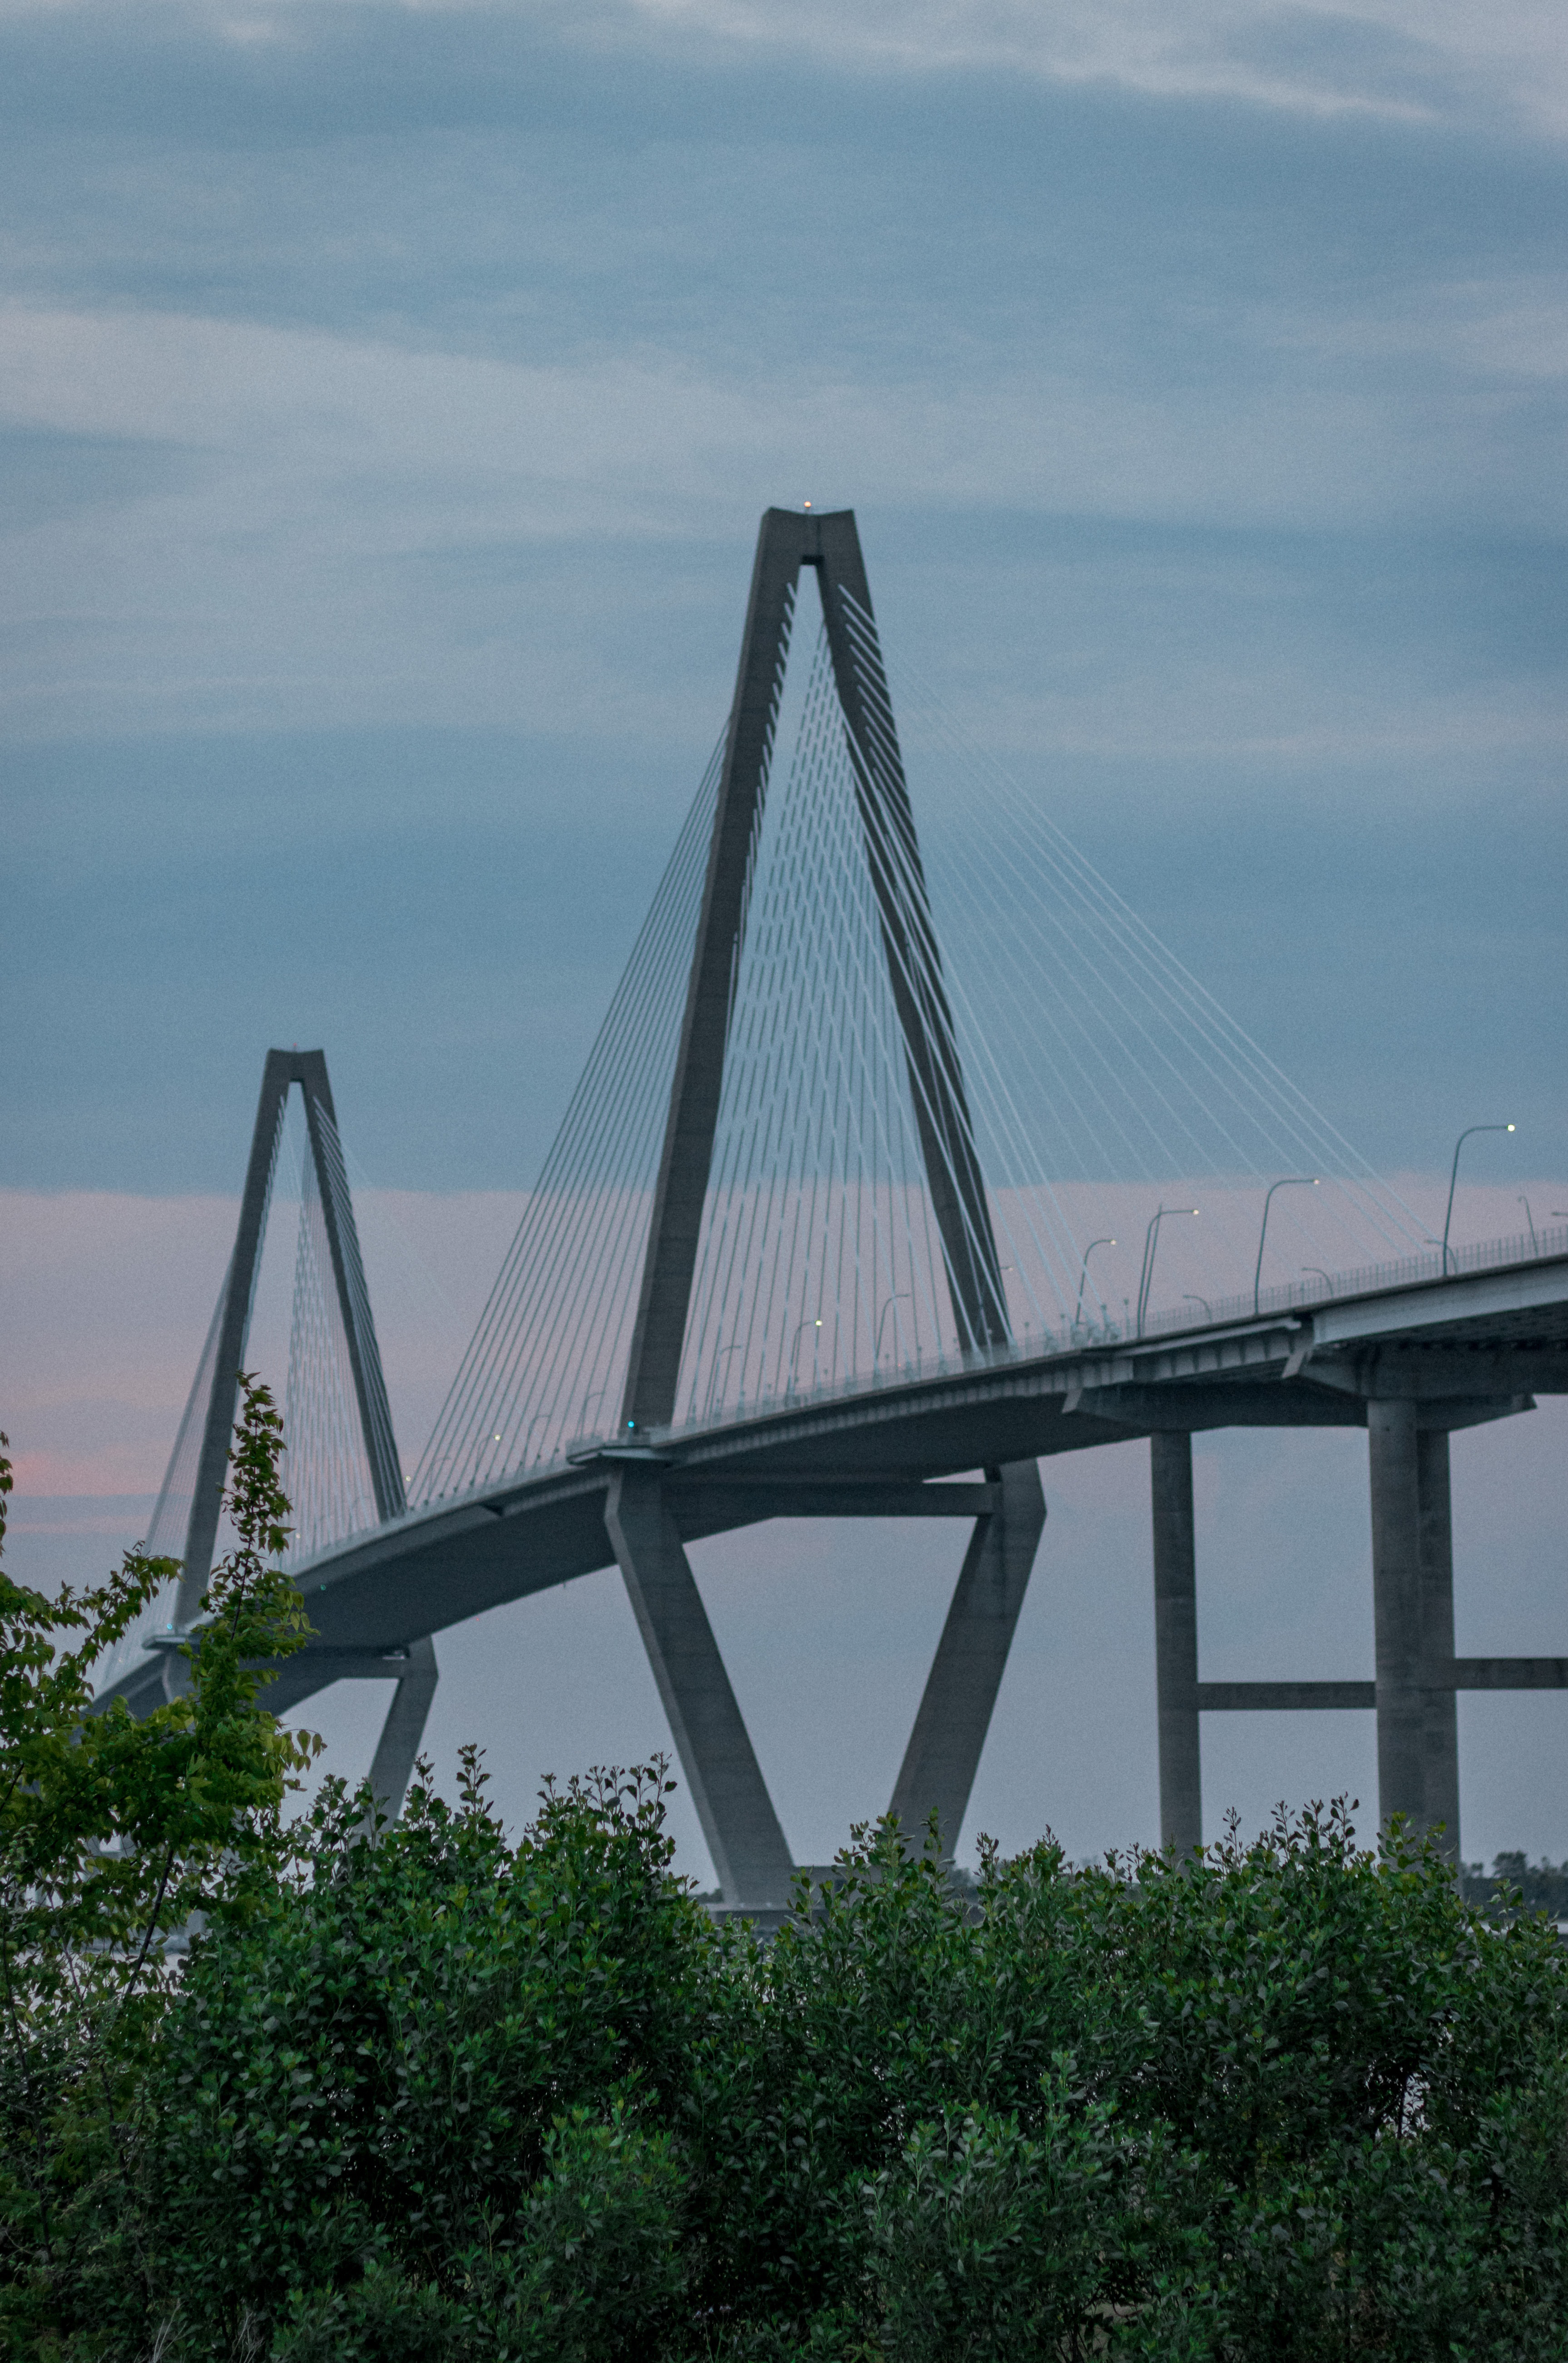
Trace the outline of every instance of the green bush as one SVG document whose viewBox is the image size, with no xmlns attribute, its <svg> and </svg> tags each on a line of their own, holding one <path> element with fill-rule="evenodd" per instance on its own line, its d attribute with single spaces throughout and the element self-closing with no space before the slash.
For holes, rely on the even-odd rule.
<svg viewBox="0 0 1568 2363">
<path fill-rule="evenodd" d="M 1553 1931 L 1538 1920 L 1492 1925 L 1462 1903 L 1438 1858 L 1403 1843 L 1362 1853 L 1344 1811 L 1313 1812 L 1182 1867 L 1158 1855 L 1073 1869 L 1049 1843 L 957 1892 L 933 1854 L 911 1859 L 891 1825 L 861 1836 L 831 1884 L 768 1946 L 713 1925 L 671 1877 L 658 1770 L 552 1791 L 515 1853 L 486 1810 L 472 1758 L 457 1809 L 417 1788 L 403 1823 L 371 1840 L 359 1800 L 330 1791 L 317 1812 L 302 1875 L 196 1943 L 149 2071 L 158 2136 L 145 2185 L 165 2296 L 190 2355 L 239 2352 L 250 2324 L 278 2357 L 395 2357 L 412 2322 L 431 2356 L 536 2358 L 854 2357 L 1559 2357 L 1568 2239 L 1568 1987 Z"/>
<path fill-rule="evenodd" d="M 193 1662 L 191 1695 L 159 1723 L 79 1722 L 90 1642 L 152 1577 L 139 1561 L 96 1603 L 67 1604 L 87 1638 L 62 1658 L 47 1603 L 0 1592 L 20 1667 L 0 1681 L 5 1764 L 0 2321 L 11 2356 L 68 2363 L 954 2363 L 1097 2356 L 1207 2363 L 1561 2359 L 1568 2339 L 1568 1977 L 1553 1927 L 1513 1897 L 1500 1914 L 1469 1905 L 1436 1854 L 1401 1839 L 1361 1850 L 1345 1808 L 1315 1809 L 1185 1862 L 1146 1853 L 1074 1869 L 1051 1841 L 962 1883 L 888 1824 L 863 1832 L 771 1945 L 714 1924 L 672 1872 L 662 1767 L 547 1788 L 535 1824 L 509 1846 L 471 1752 L 452 1806 L 421 1775 L 396 1825 L 367 1826 L 368 1797 L 332 1783 L 292 1836 L 278 1810 L 299 1755 L 261 1710 L 245 1653 L 289 1646 L 298 1605 L 256 1556 L 216 1582 L 214 1631 Z M 248 1517 L 276 1532 L 275 1433 L 250 1400 Z M 205 1914 L 177 1977 L 162 1958 L 174 1913 Z"/>
<path fill-rule="evenodd" d="M 460 2288 L 477 2253 L 515 2315 L 523 2282 L 561 2294 L 573 2268 L 547 2263 L 575 2207 L 582 2255 L 598 2257 L 606 2308 L 615 2272 L 596 2226 L 614 2218 L 628 2258 L 641 2254 L 669 2214 L 672 2163 L 644 2131 L 673 2120 L 704 1993 L 709 1924 L 669 1872 L 658 1775 L 602 1779 L 546 1796 L 538 1822 L 513 1853 L 482 1801 L 483 1776 L 470 1756 L 458 1811 L 417 1785 L 399 1823 L 373 1840 L 364 1828 L 366 1799 L 328 1782 L 308 1828 L 303 1869 L 244 1919 L 213 1928 L 195 1946 L 150 2077 L 161 2136 L 149 2169 L 171 2287 L 189 2328 L 220 2351 L 247 2310 L 272 2313 L 288 2291 L 318 2279 L 333 2285 L 380 2253 L 417 2278 Z M 657 2207 L 635 2238 L 628 2210 L 651 2209 Z"/>
<path fill-rule="evenodd" d="M 306 1629 L 298 1596 L 276 1567 L 289 1506 L 277 1483 L 283 1426 L 265 1388 L 246 1380 L 226 1500 L 239 1539 L 208 1579 L 201 1644 L 182 1647 L 183 1692 L 139 1723 L 119 1703 L 95 1714 L 92 1673 L 101 1653 L 132 1630 L 177 1564 L 134 1549 L 104 1584 L 48 1598 L 0 1576 L 0 2324 L 13 2354 L 46 2354 L 78 2336 L 129 2353 L 160 2294 L 139 2182 L 150 2137 L 147 2062 L 158 2050 L 176 1975 L 169 1948 L 195 1914 L 237 1921 L 272 1892 L 286 1849 L 280 1808 L 319 1743 L 286 1734 L 256 1703 L 271 1675 L 258 1665 L 301 1647 Z M 0 1538 L 12 1478 L 0 1435 Z"/>
</svg>

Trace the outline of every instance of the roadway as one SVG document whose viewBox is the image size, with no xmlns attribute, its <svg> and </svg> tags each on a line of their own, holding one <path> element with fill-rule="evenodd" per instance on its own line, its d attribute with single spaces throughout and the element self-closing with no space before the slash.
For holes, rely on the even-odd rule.
<svg viewBox="0 0 1568 2363">
<path fill-rule="evenodd" d="M 1366 1426 L 1369 1403 L 1414 1402 L 1419 1427 L 1447 1431 L 1529 1409 L 1537 1394 L 1568 1392 L 1568 1255 L 1406 1283 L 1254 1319 L 1201 1324 L 1143 1339 L 1041 1353 L 988 1352 L 934 1374 L 889 1377 L 832 1396 L 784 1399 L 715 1424 L 652 1431 L 630 1444 L 588 1443 L 562 1463 L 418 1508 L 304 1564 L 295 1570 L 316 1636 L 267 1693 L 279 1714 L 344 1676 L 396 1676 L 418 1643 L 474 1615 L 616 1563 L 605 1518 L 612 1481 L 631 1463 L 657 1470 L 680 1537 L 687 1542 L 782 1516 L 979 1516 L 995 1506 L 995 1484 L 956 1481 L 963 1473 L 1155 1435 L 1229 1426 Z M 139 1713 L 164 1694 L 157 1648 L 114 1687 Z"/>
</svg>

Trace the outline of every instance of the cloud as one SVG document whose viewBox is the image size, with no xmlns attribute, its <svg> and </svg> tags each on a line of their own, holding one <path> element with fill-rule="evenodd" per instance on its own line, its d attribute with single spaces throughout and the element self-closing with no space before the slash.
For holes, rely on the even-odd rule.
<svg viewBox="0 0 1568 2363">
<path fill-rule="evenodd" d="M 349 27 L 411 20 L 520 27 L 605 52 L 651 42 L 680 51 L 773 51 L 850 71 L 914 74 L 1010 73 L 1072 87 L 1102 85 L 1163 100 L 1221 101 L 1321 117 L 1362 115 L 1401 122 L 1494 111 L 1553 135 L 1568 128 L 1568 74 L 1559 11 L 1546 0 L 1195 0 L 1178 11 L 1157 0 L 620 0 L 592 7 L 573 0 L 193 0 L 193 6 L 139 10 L 154 23 L 178 23 L 248 59 L 296 50 Z M 0 21 L 49 20 L 97 12 L 93 0 L 0 0 Z"/>
<path fill-rule="evenodd" d="M 1164 99 L 1225 99 L 1321 116 L 1360 113 L 1407 122 L 1472 110 L 1484 94 L 1545 130 L 1568 129 L 1568 71 L 1559 11 L 1542 0 L 1354 1 L 1200 0 L 1176 10 L 1159 0 L 632 0 L 638 13 L 653 21 L 736 41 L 798 49 L 838 63 L 899 67 L 927 72 L 965 70 L 1020 72 L 1072 86 L 1102 83 Z"/>
<path fill-rule="evenodd" d="M 13 533 L 4 615 L 22 638 L 5 696 L 14 729 L 35 732 L 400 721 L 537 720 L 542 712 L 593 733 L 647 720 L 644 686 L 614 680 L 559 582 L 597 544 L 649 571 L 654 554 L 745 545 L 758 506 L 808 492 L 821 505 L 1196 523 L 1244 530 L 1431 523 L 1435 513 L 1499 515 L 1528 495 L 1533 527 L 1562 505 L 1496 419 L 1456 474 L 1451 416 L 1468 397 L 1440 382 L 1411 403 L 1389 387 L 1300 369 L 1263 394 L 1245 379 L 1165 389 L 1067 364 L 951 370 L 926 376 L 807 375 L 793 384 L 656 350 L 625 351 L 570 366 L 410 349 L 406 344 L 148 310 L 59 311 L 14 304 L 0 314 L 0 417 L 23 434 L 164 455 L 158 473 L 128 470 L 125 494 L 26 523 Z M 498 630 L 493 569 L 524 554 L 552 585 L 522 647 Z M 1471 303 L 1462 331 L 1496 382 L 1505 363 Z M 575 593 L 604 613 L 603 572 Z M 1549 349 L 1540 335 L 1528 348 L 1538 371 Z"/>
</svg>

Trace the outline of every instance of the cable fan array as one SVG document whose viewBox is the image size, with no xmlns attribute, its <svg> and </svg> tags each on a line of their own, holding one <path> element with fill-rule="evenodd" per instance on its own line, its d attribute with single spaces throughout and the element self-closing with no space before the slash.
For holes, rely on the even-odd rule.
<svg viewBox="0 0 1568 2363">
<path fill-rule="evenodd" d="M 410 1489 L 415 1500 L 441 1498 L 559 1458 L 579 1437 L 614 1427 L 618 1413 L 706 863 L 723 747 L 721 739 L 704 774 L 636 945 Z"/>
<path fill-rule="evenodd" d="M 1084 1247 L 1096 1232 L 1118 1231 L 1125 1281 L 1137 1273 L 1147 1317 L 1153 1318 L 1151 1218 L 1201 1207 L 1201 1227 L 1183 1235 L 1184 1277 L 1203 1281 L 1212 1298 L 1168 1288 L 1173 1319 L 1252 1281 L 1269 1185 L 1292 1182 L 1272 1206 L 1270 1281 L 1371 1265 L 1420 1248 L 1426 1226 L 1095 870 L 1030 797 L 963 734 L 920 678 L 901 667 L 895 672 L 906 743 L 915 749 L 927 868 L 976 1132 L 1004 1254 L 1017 1268 L 1010 1294 L 1027 1322 L 1070 1334 L 1084 1314 Z"/>
<path fill-rule="evenodd" d="M 151 1557 L 183 1558 L 195 1485 L 206 1406 L 217 1362 L 218 1338 L 230 1280 L 225 1274 L 145 1542 Z M 99 1693 L 144 1659 L 146 1636 L 172 1625 L 179 1589 L 177 1578 L 165 1582 L 149 1603 L 139 1620 L 95 1664 L 93 1680 Z"/>
<path fill-rule="evenodd" d="M 363 1437 L 347 1338 L 337 1293 L 319 1178 L 306 1142 L 299 1152 L 299 1212 L 284 1411 L 285 1450 L 282 1474 L 292 1512 L 292 1537 L 284 1565 L 292 1566 L 380 1522 Z M 326 1154 L 336 1159 L 341 1173 L 341 1150 L 332 1121 L 322 1108 L 317 1117 Z"/>
<path fill-rule="evenodd" d="M 872 616 L 839 588 L 864 726 L 851 745 L 823 630 L 783 710 L 795 716 L 761 813 L 731 1004 L 723 1085 L 682 1365 L 677 1418 L 695 1423 L 986 1351 L 1037 1351 L 1182 1319 L 1262 1278 L 1262 1211 L 1273 1207 L 1271 1279 L 1406 1255 L 1424 1236 L 1415 1217 L 1018 786 L 958 728 L 917 677 L 898 675 L 898 707 L 914 720 L 921 841 L 915 839 L 893 706 Z M 573 1443 L 612 1432 L 623 1390 L 724 742 L 716 750 L 539 1183 L 414 1481 L 417 1498 L 440 1498 L 560 1458 Z M 1197 1206 L 1203 1226 L 1173 1242 L 1160 1225 Z"/>
<path fill-rule="evenodd" d="M 940 996 L 940 978 L 928 930 L 915 923 L 925 898 L 908 896 L 894 952 L 874 888 L 825 629 L 815 649 L 791 762 L 770 790 L 758 848 L 747 932 L 740 963 L 682 1377 L 682 1406 L 688 1420 L 839 1381 L 866 1369 L 902 1367 L 958 1345 L 951 1294 L 928 1181 L 916 1100 L 929 1059 L 910 1061 L 894 994 L 899 960 L 910 970 L 908 1004 Z"/>
</svg>

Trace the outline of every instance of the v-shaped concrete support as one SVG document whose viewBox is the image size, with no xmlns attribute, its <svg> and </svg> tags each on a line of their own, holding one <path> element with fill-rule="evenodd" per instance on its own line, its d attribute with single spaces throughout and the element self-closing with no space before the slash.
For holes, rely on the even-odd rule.
<svg viewBox="0 0 1568 2363">
<path fill-rule="evenodd" d="M 439 1676 L 432 1641 L 428 1637 L 410 1645 L 406 1669 L 397 1681 L 371 1769 L 369 1782 L 378 1808 L 395 1822 L 398 1816 L 421 1744 Z"/>
<path fill-rule="evenodd" d="M 605 1518 L 725 1901 L 761 1907 L 788 1904 L 794 1864 L 663 1491 L 662 1471 L 632 1463 L 617 1470 L 610 1481 Z"/>
<path fill-rule="evenodd" d="M 1001 1487 L 1001 1507 L 976 1520 L 890 1804 L 910 1845 L 918 1847 L 931 1814 L 936 1814 L 943 1855 L 951 1858 L 957 1845 L 1047 1514 L 1038 1465 L 1033 1459 L 986 1469 L 986 1478 Z"/>
</svg>

